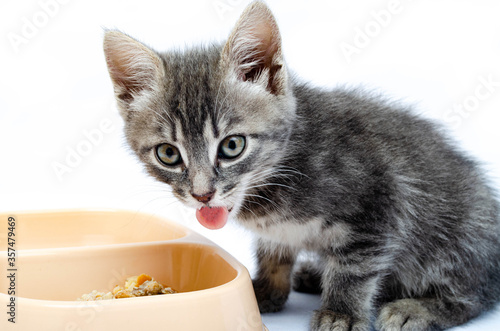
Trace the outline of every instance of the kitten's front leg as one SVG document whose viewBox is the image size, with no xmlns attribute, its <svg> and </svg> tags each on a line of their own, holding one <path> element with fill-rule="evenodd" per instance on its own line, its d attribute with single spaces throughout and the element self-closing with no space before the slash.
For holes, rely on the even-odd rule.
<svg viewBox="0 0 500 331">
<path fill-rule="evenodd" d="M 257 275 L 253 282 L 254 289 L 261 313 L 274 312 L 280 311 L 283 307 L 288 297 L 291 287 L 291 271 L 296 258 L 297 253 L 293 248 L 259 239 L 257 251 L 257 258 L 258 270 Z"/>
<path fill-rule="evenodd" d="M 312 331 L 332 330 L 341 331 L 366 331 L 370 330 L 371 322 L 374 311 L 372 302 L 377 293 L 381 276 L 381 272 L 377 270 L 381 265 L 376 259 L 370 258 L 356 252 L 351 252 L 345 256 L 342 251 L 342 255 L 334 256 L 327 256 L 325 259 L 325 268 L 322 280 L 322 305 L 320 309 L 314 312 L 310 325 Z"/>
</svg>

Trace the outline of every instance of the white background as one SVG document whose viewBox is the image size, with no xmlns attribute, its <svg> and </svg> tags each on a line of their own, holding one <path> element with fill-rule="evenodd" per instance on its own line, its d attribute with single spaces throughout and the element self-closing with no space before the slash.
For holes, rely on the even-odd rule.
<svg viewBox="0 0 500 331">
<path fill-rule="evenodd" d="M 162 51 L 174 48 L 182 49 L 196 43 L 224 40 L 248 1 L 236 0 L 155 1 L 26 0 L 22 1 L 1 1 L 0 7 L 0 211 L 10 211 L 78 208 L 124 208 L 162 215 L 178 221 L 209 237 L 240 260 L 253 272 L 251 234 L 232 224 L 216 232 L 203 229 L 195 220 L 194 211 L 183 207 L 173 199 L 167 188 L 148 178 L 137 161 L 128 151 L 122 135 L 122 121 L 116 110 L 102 50 L 103 28 L 117 28 Z M 464 149 L 482 161 L 496 187 L 500 187 L 500 131 L 498 127 L 500 116 L 500 4 L 496 1 L 429 0 L 425 1 L 367 1 L 300 1 L 268 0 L 281 28 L 286 60 L 297 76 L 318 86 L 331 87 L 341 84 L 365 86 L 407 103 L 415 104 L 420 114 L 446 123 L 450 133 Z M 319 305 L 318 297 L 293 293 L 284 313 L 263 316 L 270 330 L 306 330 L 310 312 Z M 456 330 L 498 330 L 500 326 L 500 310 L 497 311 Z M 103 120 L 109 127 L 102 131 Z"/>
</svg>

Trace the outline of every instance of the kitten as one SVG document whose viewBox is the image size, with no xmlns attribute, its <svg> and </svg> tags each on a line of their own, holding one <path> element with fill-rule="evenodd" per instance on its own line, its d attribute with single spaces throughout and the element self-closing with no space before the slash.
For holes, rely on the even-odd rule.
<svg viewBox="0 0 500 331">
<path fill-rule="evenodd" d="M 212 229 L 222 228 L 230 218 L 259 235 L 257 252 L 258 270 L 253 286 L 262 313 L 282 310 L 292 287 L 307 292 L 322 292 L 322 306 L 312 316 L 310 330 L 370 330 L 372 325 L 378 330 L 438 330 L 461 324 L 493 306 L 500 296 L 500 245 L 499 206 L 477 165 L 440 134 L 436 125 L 414 115 L 409 111 L 358 90 L 339 89 L 326 91 L 298 82 L 290 76 L 284 61 L 278 27 L 269 9 L 262 2 L 254 2 L 244 12 L 225 44 L 194 48 L 181 52 L 158 53 L 121 32 L 107 30 L 104 40 L 105 55 L 120 111 L 124 119 L 126 139 L 151 175 L 172 187 L 174 195 L 187 205 L 197 209 L 196 215 L 201 224 Z M 295 265 L 297 254 L 304 250 L 316 252 L 319 257 L 315 264 Z"/>
</svg>

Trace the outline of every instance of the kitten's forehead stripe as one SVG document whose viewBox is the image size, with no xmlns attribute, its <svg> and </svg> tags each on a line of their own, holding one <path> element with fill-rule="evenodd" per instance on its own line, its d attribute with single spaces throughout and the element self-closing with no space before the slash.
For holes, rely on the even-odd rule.
<svg viewBox="0 0 500 331">
<path fill-rule="evenodd" d="M 172 135 L 172 139 L 175 144 L 177 141 L 177 132 L 176 121 L 171 121 L 172 130 L 171 131 Z"/>
<path fill-rule="evenodd" d="M 214 93 L 219 85 L 217 82 L 217 73 L 220 54 L 220 50 L 215 48 L 207 52 L 206 49 L 195 49 L 189 50 L 189 57 L 184 54 L 176 53 L 171 54 L 164 60 L 168 69 L 175 74 L 175 79 L 170 82 L 170 86 L 172 98 L 170 101 L 170 113 L 179 120 L 183 135 L 187 139 L 193 140 L 197 143 L 201 143 L 201 139 L 203 135 L 204 124 L 210 119 L 214 136 L 218 137 L 220 130 L 218 126 L 215 112 Z"/>
<path fill-rule="evenodd" d="M 220 133 L 219 130 L 217 123 L 216 115 L 215 112 L 211 112 L 211 121 L 213 134 L 215 138 L 219 138 Z"/>
</svg>

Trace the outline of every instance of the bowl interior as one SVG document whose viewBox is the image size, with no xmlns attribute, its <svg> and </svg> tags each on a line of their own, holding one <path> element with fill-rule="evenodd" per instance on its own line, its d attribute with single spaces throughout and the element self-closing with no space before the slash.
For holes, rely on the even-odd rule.
<svg viewBox="0 0 500 331">
<path fill-rule="evenodd" d="M 150 215 L 120 211 L 100 211 L 84 212 L 74 211 L 76 212 L 50 213 L 26 213 L 18 215 L 8 215 L 16 218 L 16 250 L 72 247 L 93 246 L 145 242 L 161 241 L 177 239 L 186 236 L 186 230 L 161 218 Z M 0 238 L 7 238 L 7 227 L 1 227 L 0 232 Z"/>
<path fill-rule="evenodd" d="M 116 285 L 123 285 L 126 278 L 144 273 L 148 274 L 164 285 L 169 286 L 179 292 L 187 292 L 204 290 L 219 286 L 231 281 L 238 275 L 238 270 L 218 254 L 218 249 L 208 245 L 185 243 L 163 243 L 161 244 L 123 246 L 118 248 L 102 249 L 95 248 L 87 250 L 75 249 L 70 249 L 52 254 L 35 254 L 23 257 L 20 252 L 17 265 L 19 277 L 18 297 L 46 300 L 74 301 L 83 294 L 96 290 L 109 293 Z M 0 282 L 0 293 L 7 293 L 7 279 Z M 0 266 L 5 269 L 6 265 Z"/>
</svg>

